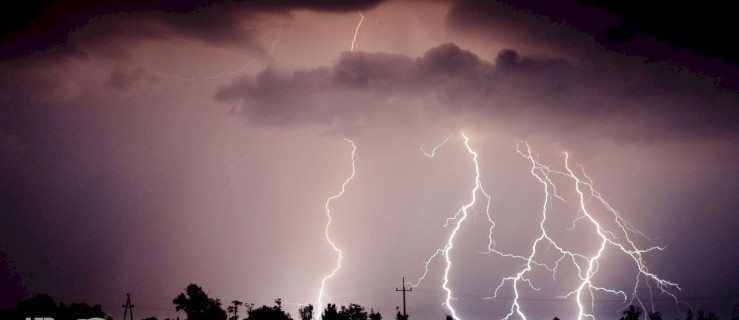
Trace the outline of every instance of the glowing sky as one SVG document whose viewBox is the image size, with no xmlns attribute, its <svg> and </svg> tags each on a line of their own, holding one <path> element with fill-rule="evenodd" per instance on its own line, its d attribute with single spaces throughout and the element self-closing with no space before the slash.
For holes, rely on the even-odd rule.
<svg viewBox="0 0 739 320">
<path fill-rule="evenodd" d="M 207 3 L 170 1 L 93 1 L 82 4 L 62 0 L 18 10 L 3 26 L 0 47 L 0 250 L 2 261 L 0 308 L 10 307 L 31 293 L 46 292 L 61 301 L 100 303 L 108 314 L 119 318 L 126 291 L 131 293 L 137 316 L 176 317 L 171 300 L 191 282 L 227 303 L 235 299 L 262 305 L 280 297 L 294 317 L 299 304 L 315 303 L 322 279 L 336 266 L 336 253 L 325 240 L 326 199 L 336 194 L 352 171 L 350 138 L 356 146 L 356 174 L 342 196 L 331 201 L 331 238 L 343 251 L 342 267 L 325 286 L 331 303 L 359 303 L 392 318 L 400 301 L 401 276 L 414 283 L 424 272 L 424 262 L 448 240 L 450 229 L 443 223 L 469 201 L 476 171 L 460 131 L 464 131 L 478 156 L 480 180 L 490 198 L 495 249 L 526 256 L 538 235 L 544 196 L 541 183 L 531 173 L 531 162 L 516 151 L 524 139 L 537 152 L 540 163 L 564 172 L 566 151 L 571 165 L 581 164 L 604 199 L 649 238 L 638 238 L 639 247 L 665 246 L 664 250 L 643 255 L 650 270 L 684 289 L 675 293 L 681 304 L 655 292 L 655 307 L 670 319 L 690 307 L 709 309 L 726 318 L 737 301 L 739 157 L 739 76 L 737 51 L 725 45 L 732 29 L 719 8 L 672 7 L 673 16 L 659 16 L 660 9 L 581 4 L 576 2 L 478 1 L 260 1 Z M 455 291 L 457 313 L 465 319 L 501 319 L 510 311 L 512 291 L 504 286 L 498 300 L 488 300 L 502 280 L 521 267 L 521 261 L 487 254 L 489 224 L 484 205 L 475 205 L 457 237 L 449 287 Z M 529 319 L 573 318 L 578 309 L 571 299 L 558 299 L 578 285 L 571 265 L 553 279 L 547 271 L 531 275 L 542 291 L 523 289 L 521 304 Z M 446 293 L 442 287 L 443 259 L 430 262 L 427 278 L 408 295 L 410 319 L 444 319 Z M 567 202 L 555 201 L 550 226 L 562 242 L 589 253 L 598 245 L 592 232 L 568 229 L 578 215 L 576 190 L 564 183 L 560 193 Z M 629 259 L 607 252 L 596 278 L 602 287 L 632 289 L 636 270 Z M 613 319 L 626 304 L 616 295 L 597 294 L 594 312 L 600 319 Z M 683 17 L 712 18 L 712 24 L 682 26 Z M 449 137 L 430 159 L 421 149 L 428 151 Z M 639 294 L 648 299 L 649 289 L 640 287 Z"/>
</svg>

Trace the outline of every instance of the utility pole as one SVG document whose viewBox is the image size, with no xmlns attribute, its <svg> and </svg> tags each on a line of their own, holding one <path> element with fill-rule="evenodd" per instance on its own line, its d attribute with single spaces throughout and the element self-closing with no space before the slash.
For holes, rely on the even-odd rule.
<svg viewBox="0 0 739 320">
<path fill-rule="evenodd" d="M 124 309 L 124 316 L 123 320 L 125 320 L 127 319 L 127 315 L 130 315 L 130 319 L 133 320 L 134 320 L 132 312 L 134 305 L 131 304 L 130 295 L 130 293 L 127 293 L 127 300 L 125 305 L 123 305 Z"/>
<path fill-rule="evenodd" d="M 402 292 L 403 296 L 403 315 L 404 319 L 408 319 L 406 311 L 406 292 L 411 291 L 412 291 L 412 287 L 407 289 L 406 290 L 404 277 L 402 278 L 403 284 L 402 282 L 403 286 L 402 289 L 400 289 L 396 288 L 396 291 Z"/>
</svg>

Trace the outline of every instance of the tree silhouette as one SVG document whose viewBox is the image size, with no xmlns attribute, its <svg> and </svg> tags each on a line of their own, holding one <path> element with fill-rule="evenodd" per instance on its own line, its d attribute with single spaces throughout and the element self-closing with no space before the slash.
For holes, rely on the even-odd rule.
<svg viewBox="0 0 739 320">
<path fill-rule="evenodd" d="M 321 320 L 341 320 L 340 316 L 339 316 L 337 308 L 335 304 L 328 303 L 326 307 L 322 312 Z"/>
<path fill-rule="evenodd" d="M 557 317 L 554 317 L 553 320 L 561 320 Z"/>
<path fill-rule="evenodd" d="M 340 319 L 345 320 L 368 320 L 368 315 L 363 306 L 357 304 L 351 303 L 348 307 L 342 306 L 339 315 Z"/>
<path fill-rule="evenodd" d="M 369 315 L 369 320 L 381 320 L 382 318 L 381 314 L 380 314 L 378 310 L 378 312 L 374 312 L 374 311 L 372 308 Z"/>
<path fill-rule="evenodd" d="M 227 308 L 227 312 L 229 315 L 228 319 L 231 320 L 238 320 L 238 315 L 239 307 L 243 305 L 244 303 L 240 301 L 236 300 L 233 300 L 229 306 Z"/>
<path fill-rule="evenodd" d="M 718 320 L 719 318 L 713 312 L 709 312 L 705 313 L 703 310 L 699 310 L 698 313 L 698 319 L 696 320 Z"/>
<path fill-rule="evenodd" d="M 650 312 L 652 313 L 648 313 L 648 319 L 651 320 L 663 320 L 663 319 L 660 312 Z"/>
<path fill-rule="evenodd" d="M 382 318 L 379 312 L 374 312 L 373 309 L 368 313 L 364 307 L 358 304 L 352 303 L 347 306 L 342 306 L 339 308 L 334 304 L 329 303 L 323 311 L 321 318 L 323 320 L 381 320 Z M 302 318 L 303 307 L 299 310 L 301 313 L 301 319 L 310 319 L 308 318 Z M 308 306 L 312 308 L 309 304 Z"/>
<path fill-rule="evenodd" d="M 15 311 L 17 317 L 10 318 L 22 318 L 22 316 L 31 318 L 40 317 L 52 318 L 58 320 L 72 320 L 94 318 L 105 318 L 106 316 L 100 305 L 89 306 L 87 303 L 73 303 L 68 306 L 63 303 L 56 304 L 53 298 L 46 294 L 40 293 L 33 297 L 19 303 Z"/>
<path fill-rule="evenodd" d="M 400 310 L 399 306 L 396 306 L 396 312 L 397 310 L 396 316 L 396 320 L 407 320 L 409 319 L 409 315 L 403 315 L 400 311 Z"/>
<path fill-rule="evenodd" d="M 40 317 L 52 317 L 56 315 L 57 311 L 57 307 L 56 303 L 52 297 L 47 294 L 40 293 L 35 296 L 19 303 L 17 308 L 19 312 L 25 315 Z"/>
<path fill-rule="evenodd" d="M 623 311 L 623 316 L 619 319 L 622 320 L 639 320 L 639 316 L 640 316 L 642 312 L 636 306 L 632 305 L 630 305 L 628 309 L 628 310 Z"/>
<path fill-rule="evenodd" d="M 100 305 L 96 305 L 92 307 L 85 303 L 72 303 L 69 307 L 60 302 L 58 309 L 57 314 L 54 319 L 62 320 L 66 320 L 68 319 L 73 320 L 95 318 L 104 318 L 105 314 L 102 310 Z"/>
<path fill-rule="evenodd" d="M 189 284 L 186 289 L 186 294 L 180 293 L 173 301 L 177 311 L 184 310 L 187 315 L 187 320 L 226 320 L 227 318 L 226 312 L 221 307 L 221 303 L 219 299 L 209 298 L 202 288 L 194 284 Z"/>
<path fill-rule="evenodd" d="M 292 317 L 286 312 L 282 308 L 282 302 L 280 298 L 275 300 L 275 306 L 271 307 L 264 305 L 258 308 L 249 310 L 248 313 L 248 320 L 292 320 Z"/>
<path fill-rule="evenodd" d="M 298 310 L 300 319 L 303 320 L 312 320 L 313 318 L 313 310 L 314 308 L 312 304 L 307 305 L 299 308 Z"/>
<path fill-rule="evenodd" d="M 446 315 L 446 320 L 454 320 L 453 316 L 451 315 Z"/>
</svg>

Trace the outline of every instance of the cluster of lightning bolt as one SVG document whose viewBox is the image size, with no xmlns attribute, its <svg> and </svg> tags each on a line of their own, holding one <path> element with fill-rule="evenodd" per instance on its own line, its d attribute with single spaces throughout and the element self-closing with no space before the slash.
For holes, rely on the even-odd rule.
<svg viewBox="0 0 739 320">
<path fill-rule="evenodd" d="M 634 235 L 646 237 L 627 221 L 594 189 L 592 181 L 581 166 L 576 174 L 569 162 L 569 154 L 565 152 L 564 170 L 558 170 L 540 163 L 536 154 L 525 141 L 517 144 L 516 151 L 531 164 L 530 174 L 542 185 L 544 195 L 539 224 L 540 234 L 531 244 L 531 252 L 527 255 L 520 255 L 503 252 L 496 249 L 493 234 L 495 223 L 490 213 L 491 196 L 485 191 L 480 179 L 480 169 L 477 152 L 470 146 L 470 140 L 465 134 L 461 133 L 465 145 L 474 165 L 474 186 L 471 190 L 471 200 L 465 204 L 451 217 L 446 220 L 444 227 L 453 226 L 444 246 L 433 253 L 424 263 L 424 271 L 415 283 L 409 283 L 413 287 L 418 287 L 428 274 L 430 265 L 436 257 L 443 256 L 445 264 L 442 287 L 446 294 L 444 305 L 454 319 L 462 319 L 453 305 L 454 295 L 449 286 L 449 276 L 453 265 L 452 252 L 455 240 L 470 210 L 474 210 L 479 198 L 484 198 L 486 215 L 490 224 L 487 253 L 522 261 L 523 265 L 513 274 L 503 278 L 495 289 L 492 296 L 484 299 L 496 299 L 499 291 L 507 283 L 511 285 L 514 296 L 508 313 L 503 319 L 528 319 L 520 305 L 520 286 L 525 285 L 535 290 L 539 290 L 528 277 L 534 269 L 548 270 L 554 277 L 561 263 L 571 262 L 577 270 L 580 283 L 560 299 L 572 298 L 577 306 L 577 319 L 595 319 L 593 312 L 595 299 L 594 292 L 604 292 L 622 297 L 625 302 L 638 303 L 646 310 L 637 292 L 640 283 L 645 282 L 651 293 L 655 284 L 659 292 L 669 295 L 677 302 L 677 297 L 669 290 L 674 289 L 681 290 L 677 284 L 662 279 L 650 271 L 642 257 L 646 252 L 664 250 L 657 246 L 640 250 L 632 239 Z M 548 218 L 548 211 L 554 199 L 565 201 L 557 192 L 557 185 L 552 181 L 554 176 L 571 180 L 577 195 L 578 207 L 578 216 L 573 223 L 577 223 L 582 220 L 591 225 L 597 235 L 598 249 L 595 254 L 588 255 L 565 248 L 548 235 L 545 225 Z M 610 289 L 597 285 L 594 278 L 598 272 L 600 260 L 607 247 L 614 248 L 631 259 L 638 269 L 632 292 L 627 293 L 621 290 Z M 591 201 L 603 206 L 616 224 L 616 230 L 608 230 L 589 210 Z M 537 251 L 543 246 L 556 249 L 560 257 L 551 263 L 537 261 Z M 428 152 L 421 148 L 427 157 L 433 158 L 438 150 L 448 142 L 448 138 Z M 590 307 L 585 303 L 589 295 Z"/>
</svg>

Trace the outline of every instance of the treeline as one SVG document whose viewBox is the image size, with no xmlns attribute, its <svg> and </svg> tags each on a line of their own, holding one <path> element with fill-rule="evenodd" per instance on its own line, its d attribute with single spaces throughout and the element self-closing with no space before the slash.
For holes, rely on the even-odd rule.
<svg viewBox="0 0 739 320">
<path fill-rule="evenodd" d="M 310 304 L 298 308 L 297 319 L 293 318 L 290 313 L 283 309 L 282 300 L 277 298 L 272 306 L 263 305 L 258 307 L 251 303 L 234 300 L 224 309 L 220 299 L 212 298 L 207 295 L 202 288 L 195 284 L 191 284 L 186 287 L 185 292 L 178 295 L 172 301 L 176 311 L 183 311 L 186 315 L 186 320 L 311 320 L 315 318 L 322 320 L 382 320 L 382 315 L 372 309 L 368 311 L 361 305 L 352 303 L 347 306 L 339 306 L 329 303 L 319 314 L 315 313 L 314 306 Z M 15 309 L 7 310 L 0 310 L 0 319 L 52 318 L 56 320 L 73 320 L 97 318 L 109 320 L 114 320 L 105 314 L 100 305 L 89 306 L 85 303 L 73 303 L 69 305 L 62 303 L 56 303 L 53 298 L 46 294 L 40 294 L 19 303 Z M 665 320 L 659 311 L 644 314 L 640 308 L 631 305 L 628 309 L 624 310 L 619 320 Z M 701 310 L 695 313 L 689 309 L 684 318 L 675 320 L 720 320 L 715 313 Z M 395 320 L 409 320 L 410 316 L 404 316 L 396 306 Z M 149 317 L 142 320 L 159 320 L 154 317 Z M 454 320 L 452 316 L 447 315 L 445 320 Z M 730 320 L 739 320 L 738 316 L 732 316 Z M 164 320 L 174 320 L 169 317 Z M 557 316 L 553 320 L 560 320 Z"/>
<path fill-rule="evenodd" d="M 224 311 L 220 300 L 208 297 L 201 287 L 191 283 L 183 293 L 179 294 L 173 301 L 176 311 L 185 311 L 188 320 L 294 320 L 288 311 L 283 310 L 281 298 L 276 299 L 273 306 L 264 305 L 257 307 L 252 303 L 246 303 L 236 300 L 232 301 Z M 325 320 L 382 320 L 381 314 L 372 309 L 368 311 L 361 305 L 352 303 L 347 306 L 338 307 L 334 304 L 329 303 L 320 315 L 320 319 Z M 316 316 L 313 305 L 309 304 L 298 308 L 298 320 L 312 320 Z M 407 319 L 398 311 L 396 319 Z M 241 318 L 242 310 L 245 317 Z"/>
<path fill-rule="evenodd" d="M 642 319 L 655 320 L 665 320 L 662 316 L 660 312 L 652 312 L 646 313 L 646 318 L 642 318 L 642 311 L 637 307 L 633 305 L 630 305 L 629 308 L 623 311 L 623 316 L 618 320 L 638 320 Z M 688 310 L 684 320 L 719 320 L 719 318 L 715 313 L 711 312 L 706 312 L 700 309 L 695 315 L 692 310 Z M 739 320 L 739 319 L 736 315 L 731 317 L 731 320 Z"/>
<path fill-rule="evenodd" d="M 102 310 L 100 305 L 89 306 L 87 303 L 74 303 L 67 305 L 61 302 L 57 304 L 52 297 L 46 294 L 38 294 L 35 296 L 19 303 L 15 309 L 7 310 L 0 310 L 0 319 L 4 320 L 34 318 L 52 318 L 55 320 L 72 320 L 98 318 L 112 320 L 112 318 L 107 316 Z"/>
</svg>

